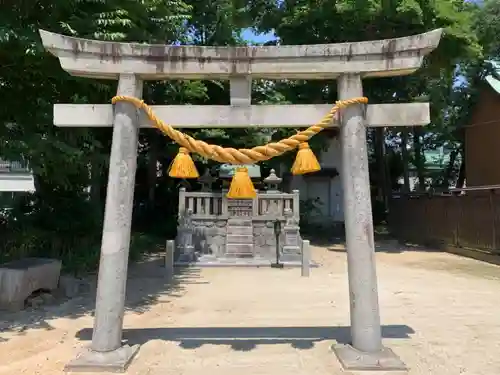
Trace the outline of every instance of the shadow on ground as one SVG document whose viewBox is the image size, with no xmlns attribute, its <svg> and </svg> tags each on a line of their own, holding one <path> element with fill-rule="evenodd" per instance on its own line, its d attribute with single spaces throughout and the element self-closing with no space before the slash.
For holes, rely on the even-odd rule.
<svg viewBox="0 0 500 375">
<path fill-rule="evenodd" d="M 329 327 L 323 326 L 316 327 L 197 327 L 124 329 L 124 339 L 130 344 L 144 344 L 151 340 L 158 340 L 178 342 L 183 349 L 196 349 L 206 344 L 215 345 L 227 345 L 236 351 L 250 351 L 260 345 L 289 344 L 296 349 L 312 349 L 315 343 L 326 340 L 335 340 L 340 343 L 350 343 L 350 327 L 346 326 Z M 384 325 L 382 329 L 382 337 L 387 338 L 398 338 L 402 339 L 409 338 L 409 335 L 415 333 L 413 329 L 405 325 Z M 76 337 L 81 340 L 90 340 L 92 335 L 92 328 L 85 328 L 77 333 Z"/>
<path fill-rule="evenodd" d="M 165 273 L 164 258 L 158 255 L 153 255 L 143 261 L 129 266 L 127 285 L 126 310 L 142 313 L 146 312 L 158 299 L 164 296 L 175 298 L 183 296 L 186 290 L 185 285 L 207 282 L 200 281 L 199 270 L 192 268 L 177 268 L 172 280 L 168 280 Z M 53 304 L 42 306 L 36 309 L 28 309 L 14 313 L 0 311 L 0 342 L 8 340 L 1 337 L 1 333 L 15 333 L 23 336 L 25 330 L 33 328 L 50 330 L 54 328 L 49 323 L 50 319 L 63 318 L 75 319 L 88 314 L 93 315 L 95 306 L 96 277 L 92 276 L 85 280 L 89 283 L 88 291 L 72 299 L 62 298 L 56 298 Z"/>
<path fill-rule="evenodd" d="M 436 248 L 423 246 L 421 245 L 409 242 L 401 242 L 387 235 L 379 235 L 375 234 L 375 252 L 381 252 L 395 254 L 406 252 L 441 252 L 443 251 Z M 322 238 L 318 236 L 303 236 L 311 241 L 311 245 L 315 246 L 326 247 L 329 251 L 336 252 L 345 252 L 346 241 L 344 236 L 335 236 Z"/>
</svg>

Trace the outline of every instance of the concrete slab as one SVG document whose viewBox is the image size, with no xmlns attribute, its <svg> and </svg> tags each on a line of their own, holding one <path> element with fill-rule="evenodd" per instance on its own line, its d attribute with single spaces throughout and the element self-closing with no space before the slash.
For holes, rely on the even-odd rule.
<svg viewBox="0 0 500 375">
<path fill-rule="evenodd" d="M 198 267 L 202 268 L 209 267 L 248 267 L 252 268 L 259 267 L 271 267 L 272 261 L 264 259 L 254 258 L 225 258 L 205 257 L 201 257 L 195 261 L 175 261 L 175 267 Z M 302 266 L 301 261 L 281 261 L 285 268 L 298 268 Z M 316 268 L 321 265 L 311 260 L 310 265 L 311 268 Z"/>
<path fill-rule="evenodd" d="M 47 258 L 24 258 L 0 265 L 0 309 L 5 309 L 15 311 L 22 309 L 26 298 L 32 293 L 40 289 L 51 291 L 57 289 L 62 264 L 60 260 Z"/>
<path fill-rule="evenodd" d="M 67 372 L 102 372 L 121 373 L 125 372 L 130 363 L 139 350 L 139 345 L 132 345 L 134 346 L 125 345 L 116 350 L 109 352 L 96 352 L 89 349 L 86 349 L 80 353 L 77 357 L 66 365 L 64 369 Z"/>
<path fill-rule="evenodd" d="M 188 105 L 155 105 L 151 107 L 156 116 L 160 119 L 176 128 L 245 128 L 249 127 L 260 128 L 294 128 L 309 127 L 318 121 L 330 111 L 334 104 L 313 104 L 309 105 L 257 105 L 245 107 L 230 106 Z M 430 114 L 429 103 L 396 103 L 394 104 L 371 104 L 367 105 L 366 125 L 370 127 L 387 126 L 408 126 L 427 125 L 430 121 Z M 111 127 L 113 123 L 113 104 L 55 104 L 53 108 L 54 125 L 60 127 Z M 153 125 L 145 115 L 143 111 L 139 111 L 139 125 L 144 128 L 151 128 Z M 338 121 L 333 121 L 331 127 L 338 127 Z"/>
<path fill-rule="evenodd" d="M 350 345 L 344 344 L 333 345 L 332 348 L 345 371 L 381 371 L 385 372 L 392 371 L 403 372 L 407 371 L 407 367 L 395 353 L 389 348 L 382 348 L 381 352 L 373 353 L 364 353 L 357 350 Z"/>
</svg>

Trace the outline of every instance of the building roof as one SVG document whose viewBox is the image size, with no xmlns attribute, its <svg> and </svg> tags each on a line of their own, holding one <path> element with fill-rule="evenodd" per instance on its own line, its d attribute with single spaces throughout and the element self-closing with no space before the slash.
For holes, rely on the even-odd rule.
<svg viewBox="0 0 500 375">
<path fill-rule="evenodd" d="M 438 171 L 442 170 L 447 167 L 450 161 L 452 150 L 448 149 L 444 147 L 441 147 L 434 150 L 422 150 L 423 155 L 425 159 L 424 169 L 428 171 Z M 416 170 L 416 168 L 412 161 L 409 166 L 410 170 Z M 460 162 L 461 155 L 459 153 L 456 157 L 456 162 Z"/>
<path fill-rule="evenodd" d="M 435 150 L 426 150 L 423 152 L 425 159 L 425 168 L 428 170 L 442 170 L 447 166 L 450 161 L 451 151 L 443 148 L 440 148 Z"/>
<path fill-rule="evenodd" d="M 498 93 L 500 94 L 500 63 L 493 61 L 486 61 L 491 64 L 493 68 L 493 72 L 489 75 L 485 77 L 485 79 L 490 86 Z"/>
</svg>

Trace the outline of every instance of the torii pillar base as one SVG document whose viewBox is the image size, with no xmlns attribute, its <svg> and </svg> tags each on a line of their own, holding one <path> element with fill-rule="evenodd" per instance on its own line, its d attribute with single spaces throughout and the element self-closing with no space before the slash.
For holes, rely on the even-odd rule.
<svg viewBox="0 0 500 375">
<path fill-rule="evenodd" d="M 382 371 L 386 372 L 390 371 L 394 371 L 406 373 L 408 369 L 404 363 L 391 349 L 384 347 L 378 352 L 370 353 L 359 351 L 350 345 L 340 344 L 332 345 L 332 349 L 335 353 L 344 371 Z"/>
<path fill-rule="evenodd" d="M 139 350 L 139 345 L 134 345 L 132 346 L 126 345 L 109 352 L 99 352 L 88 349 L 82 352 L 73 360 L 65 366 L 64 371 L 69 372 L 99 372 L 122 373 L 126 371 L 129 365 Z"/>
</svg>

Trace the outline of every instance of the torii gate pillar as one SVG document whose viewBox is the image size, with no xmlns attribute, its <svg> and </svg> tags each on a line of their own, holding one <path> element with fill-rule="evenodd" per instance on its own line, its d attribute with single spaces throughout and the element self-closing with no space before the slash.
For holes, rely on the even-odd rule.
<svg viewBox="0 0 500 375">
<path fill-rule="evenodd" d="M 106 205 L 98 277 L 95 314 L 91 349 L 96 352 L 113 353 L 108 355 L 119 357 L 111 363 L 119 362 L 119 358 L 132 358 L 139 346 L 122 346 L 122 333 L 131 229 L 132 213 L 137 157 L 139 126 L 137 109 L 123 103 L 116 103 L 115 112 L 106 199 Z M 117 95 L 142 97 L 143 83 L 135 74 L 121 74 L 118 83 Z"/>
<path fill-rule="evenodd" d="M 344 218 L 345 222 L 350 308 L 351 333 L 352 345 L 335 345 L 334 349 L 344 368 L 354 370 L 385 369 L 403 370 L 407 368 L 391 350 L 382 346 L 382 342 L 376 272 L 373 225 L 369 175 L 369 168 L 365 125 L 364 121 L 365 113 L 363 106 L 359 105 L 352 105 L 340 111 L 340 138 L 342 153 L 342 177 L 344 204 Z M 360 74 L 341 75 L 337 81 L 340 100 L 363 96 L 362 82 Z M 371 353 L 371 355 L 360 355 L 360 353 Z"/>
<path fill-rule="evenodd" d="M 362 78 L 407 75 L 420 68 L 424 56 L 438 46 L 443 31 L 439 29 L 427 33 L 403 38 L 364 42 L 318 45 L 247 47 L 205 47 L 150 45 L 94 41 L 68 37 L 40 30 L 44 47 L 59 58 L 62 68 L 76 76 L 119 80 L 118 95 L 142 96 L 142 80 L 188 79 L 220 79 L 231 80 L 231 106 L 153 106 L 156 115 L 167 122 L 183 128 L 234 127 L 306 127 L 317 121 L 330 109 L 329 105 L 274 106 L 270 105 L 250 106 L 250 79 L 337 79 L 340 99 L 363 96 Z M 405 366 L 391 350 L 382 346 L 376 272 L 366 136 L 366 126 L 424 125 L 429 123 L 429 108 L 427 103 L 352 105 L 340 112 L 343 178 L 352 344 L 333 347 L 345 370 L 404 370 Z M 121 346 L 122 332 L 137 149 L 138 127 L 151 127 L 150 122 L 129 103 L 118 103 L 113 111 L 112 105 L 54 105 L 54 124 L 58 126 L 114 126 L 100 262 L 94 327 L 91 348 L 65 367 L 72 371 L 124 371 L 137 351 L 137 346 Z"/>
</svg>

